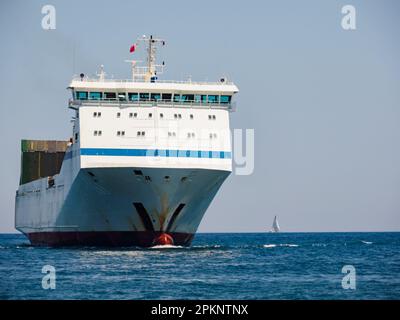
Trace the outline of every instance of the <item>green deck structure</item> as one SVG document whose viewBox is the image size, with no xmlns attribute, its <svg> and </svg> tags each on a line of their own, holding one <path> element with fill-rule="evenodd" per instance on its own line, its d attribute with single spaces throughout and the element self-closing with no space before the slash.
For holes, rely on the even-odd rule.
<svg viewBox="0 0 400 320">
<path fill-rule="evenodd" d="M 20 185 L 45 177 L 52 176 L 59 173 L 61 168 L 62 162 L 68 145 L 68 141 L 42 140 L 21 140 L 21 168 Z"/>
</svg>

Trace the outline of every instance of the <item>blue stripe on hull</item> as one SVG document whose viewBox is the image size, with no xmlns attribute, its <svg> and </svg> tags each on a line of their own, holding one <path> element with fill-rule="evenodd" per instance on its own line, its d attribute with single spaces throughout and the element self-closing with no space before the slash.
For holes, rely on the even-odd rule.
<svg viewBox="0 0 400 320">
<path fill-rule="evenodd" d="M 163 157 L 193 158 L 206 158 L 227 159 L 231 159 L 231 152 L 221 151 L 207 151 L 187 150 L 143 149 L 119 149 L 97 148 L 81 148 L 80 151 L 80 155 L 85 156 L 125 156 L 154 157 L 158 156 Z M 67 152 L 64 159 L 69 159 L 73 157 L 72 152 Z"/>
</svg>

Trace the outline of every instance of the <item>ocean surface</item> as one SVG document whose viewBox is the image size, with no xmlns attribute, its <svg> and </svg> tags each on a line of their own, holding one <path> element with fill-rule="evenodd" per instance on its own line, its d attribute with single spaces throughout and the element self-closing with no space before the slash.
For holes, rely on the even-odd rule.
<svg viewBox="0 0 400 320">
<path fill-rule="evenodd" d="M 197 234 L 191 247 L 153 248 L 146 249 L 134 248 L 96 248 L 92 247 L 62 248 L 32 247 L 23 235 L 0 234 L 0 299 L 7 299 L 400 299 L 400 233 L 262 233 L 252 234 L 233 234 Z M 42 289 L 42 267 L 49 264 L 55 268 L 56 276 L 55 281 L 56 289 Z M 355 289 L 343 289 L 342 280 L 347 274 L 341 273 L 344 265 L 353 265 L 355 272 Z"/>
</svg>

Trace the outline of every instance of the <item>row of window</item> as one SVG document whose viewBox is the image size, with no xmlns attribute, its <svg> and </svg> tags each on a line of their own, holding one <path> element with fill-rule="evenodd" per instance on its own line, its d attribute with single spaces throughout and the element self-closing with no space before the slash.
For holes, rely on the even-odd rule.
<svg viewBox="0 0 400 320">
<path fill-rule="evenodd" d="M 187 138 L 193 138 L 195 137 L 195 133 L 194 132 L 190 132 L 188 133 L 187 134 Z M 171 137 L 176 137 L 176 132 L 168 132 L 168 136 Z"/>
<path fill-rule="evenodd" d="M 100 130 L 95 130 L 93 133 L 94 136 L 102 136 L 102 131 Z M 137 131 L 137 136 L 140 137 L 144 137 L 145 135 L 145 131 Z M 191 132 L 186 134 L 188 138 L 193 138 L 195 137 L 195 133 L 193 132 Z M 117 131 L 116 135 L 119 136 L 125 136 L 125 131 Z M 168 137 L 176 137 L 176 132 L 168 132 Z M 215 133 L 210 133 L 209 137 L 210 139 L 214 138 L 217 138 L 217 134 Z"/>
<path fill-rule="evenodd" d="M 129 113 L 129 118 L 137 118 L 137 113 Z M 180 114 L 174 114 L 174 119 L 182 119 L 182 115 Z M 101 117 L 101 112 L 94 112 L 93 115 L 93 117 Z M 214 115 L 209 115 L 208 118 L 210 120 L 216 120 L 216 116 Z M 119 111 L 116 116 L 118 118 L 122 117 L 121 116 L 121 114 Z M 148 113 L 148 118 L 152 118 L 152 113 Z M 191 120 L 195 118 L 194 117 L 193 114 L 190 114 L 190 118 Z M 164 114 L 162 113 L 160 113 L 160 118 L 164 118 Z"/>
<path fill-rule="evenodd" d="M 189 94 L 155 93 L 136 93 L 130 92 L 127 94 L 123 92 L 115 93 L 117 92 L 96 92 L 80 91 L 76 91 L 75 98 L 79 100 L 104 100 L 135 101 L 162 101 L 169 102 L 173 101 L 178 103 L 183 102 L 206 103 L 214 103 L 229 104 L 231 101 L 231 95 L 211 95 Z"/>
</svg>

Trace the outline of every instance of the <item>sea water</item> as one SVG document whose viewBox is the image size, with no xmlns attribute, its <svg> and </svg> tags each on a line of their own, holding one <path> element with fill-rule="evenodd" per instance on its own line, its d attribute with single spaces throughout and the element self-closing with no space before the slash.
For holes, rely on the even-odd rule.
<svg viewBox="0 0 400 320">
<path fill-rule="evenodd" d="M 71 248 L 32 247 L 22 234 L 0 234 L 0 299 L 7 299 L 400 299 L 400 233 L 257 233 L 205 234 L 196 234 L 191 247 L 187 247 L 121 248 L 75 247 Z M 54 271 L 54 290 L 43 285 L 50 269 Z"/>
</svg>

